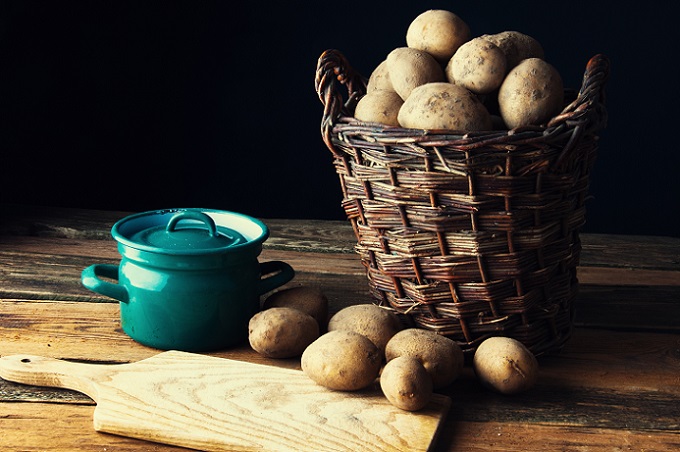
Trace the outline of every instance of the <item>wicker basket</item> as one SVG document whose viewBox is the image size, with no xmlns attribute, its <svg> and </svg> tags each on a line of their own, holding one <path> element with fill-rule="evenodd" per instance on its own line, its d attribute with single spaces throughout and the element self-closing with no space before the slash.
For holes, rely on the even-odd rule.
<svg viewBox="0 0 680 452">
<path fill-rule="evenodd" d="M 352 118 L 353 109 L 366 88 L 366 79 L 354 71 L 344 56 L 337 50 L 328 50 L 319 57 L 315 81 L 317 93 L 324 107 L 321 134 L 332 154 L 343 194 L 343 207 L 357 237 L 356 250 L 366 268 L 370 291 L 378 304 L 394 310 L 412 326 L 433 330 L 453 339 L 467 352 L 473 352 L 479 343 L 490 336 L 508 336 L 520 340 L 536 354 L 558 351 L 572 333 L 574 301 L 578 286 L 576 272 L 580 251 L 579 230 L 585 222 L 585 202 L 598 142 L 597 132 L 607 124 L 603 89 L 609 74 L 609 60 L 598 54 L 588 62 L 580 92 L 564 92 L 569 104 L 545 126 L 462 134 L 449 131 L 416 130 L 359 122 Z"/>
</svg>

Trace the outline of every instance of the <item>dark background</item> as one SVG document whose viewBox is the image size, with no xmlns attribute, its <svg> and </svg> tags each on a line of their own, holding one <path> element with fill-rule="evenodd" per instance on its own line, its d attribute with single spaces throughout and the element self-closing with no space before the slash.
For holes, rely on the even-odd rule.
<svg viewBox="0 0 680 452">
<path fill-rule="evenodd" d="M 0 1 L 0 202 L 135 211 L 171 207 L 206 207 L 233 210 L 260 217 L 344 219 L 338 180 L 318 130 L 323 108 L 313 88 L 317 57 L 327 48 L 339 48 L 358 71 L 367 76 L 392 48 L 405 45 L 405 32 L 411 20 L 426 9 L 439 8 L 453 10 L 471 26 L 473 36 L 518 29 L 540 40 L 546 52 L 546 59 L 558 68 L 567 87 L 579 88 L 588 58 L 602 52 L 612 60 L 611 78 L 607 86 L 609 125 L 601 134 L 600 151 L 592 179 L 586 232 L 680 236 L 680 159 L 675 138 L 678 98 L 677 45 L 671 34 L 680 9 L 675 2 L 648 1 L 631 8 L 614 3 L 593 1 L 552 2 L 538 1 L 493 2 L 411 1 L 310 2 L 120 1 Z"/>
</svg>

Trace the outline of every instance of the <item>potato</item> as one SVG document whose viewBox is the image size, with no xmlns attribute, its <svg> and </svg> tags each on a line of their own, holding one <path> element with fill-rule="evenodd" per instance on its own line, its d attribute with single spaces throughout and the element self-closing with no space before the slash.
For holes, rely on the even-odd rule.
<svg viewBox="0 0 680 452">
<path fill-rule="evenodd" d="M 481 35 L 482 38 L 494 44 L 500 48 L 506 56 L 507 70 L 510 70 L 523 60 L 529 58 L 538 58 L 545 59 L 544 51 L 540 43 L 532 37 L 523 33 L 516 31 L 505 31 L 500 33 Z"/>
<path fill-rule="evenodd" d="M 563 103 L 564 93 L 563 83 L 560 74 L 552 65 L 539 58 L 530 58 L 524 60 L 510 71 L 499 89 L 498 96 L 498 102 L 500 113 L 507 127 L 511 129 L 521 126 L 543 124 L 560 112 Z"/>
<path fill-rule="evenodd" d="M 367 84 L 366 92 L 369 93 L 375 90 L 387 90 L 394 91 L 389 75 L 387 67 L 387 61 L 383 60 L 373 71 L 369 77 Z"/>
<path fill-rule="evenodd" d="M 355 108 L 354 117 L 360 121 L 371 122 L 375 122 L 392 126 L 399 126 L 398 117 L 399 110 L 403 104 L 403 100 L 395 91 L 389 90 L 374 90 L 370 91 L 359 100 Z"/>
<path fill-rule="evenodd" d="M 464 364 L 464 357 L 461 347 L 452 340 L 433 331 L 416 328 L 407 328 L 394 335 L 386 345 L 385 353 L 388 363 L 399 356 L 407 356 L 419 359 L 432 379 L 434 389 L 442 388 L 451 384 L 461 374 Z"/>
<path fill-rule="evenodd" d="M 442 63 L 448 61 L 460 46 L 470 38 L 470 28 L 460 17 L 449 11 L 433 9 L 424 12 L 417 16 L 410 24 L 407 30 L 406 37 L 407 46 L 415 49 L 419 49 L 427 52 Z"/>
<path fill-rule="evenodd" d="M 405 100 L 407 99 L 413 89 L 419 86 L 427 83 L 445 81 L 445 76 L 444 71 L 441 65 L 428 53 L 424 51 L 407 47 L 401 47 L 393 50 L 389 53 L 386 59 L 387 68 L 393 89 Z"/>
<path fill-rule="evenodd" d="M 379 350 L 382 358 L 387 342 L 401 329 L 401 325 L 397 316 L 392 312 L 373 304 L 360 304 L 346 307 L 342 309 L 332 316 L 329 321 L 328 326 L 329 331 L 342 330 L 355 332 L 366 337 L 374 343 Z"/>
<path fill-rule="evenodd" d="M 494 44 L 482 38 L 474 38 L 461 46 L 452 57 L 446 67 L 445 72 L 449 82 L 462 86 L 477 94 L 487 94 L 499 88 L 506 75 L 506 57 L 502 50 Z"/>
<path fill-rule="evenodd" d="M 532 352 L 523 344 L 516 339 L 505 337 L 492 337 L 485 340 L 478 346 L 473 358 L 473 368 L 478 378 L 484 386 L 503 394 L 515 394 L 529 389 L 537 382 L 539 366 L 537 360 Z"/>
<path fill-rule="evenodd" d="M 491 130 L 491 119 L 488 111 L 476 96 L 464 87 L 445 82 L 429 83 L 415 88 L 399 110 L 398 121 L 403 128 L 430 129 L 445 129 L 468 132 L 472 131 Z"/>
<path fill-rule="evenodd" d="M 324 331 L 327 327 L 328 315 L 328 300 L 322 290 L 316 287 L 306 286 L 298 286 L 296 287 L 291 287 L 280 290 L 267 297 L 263 303 L 262 309 L 265 310 L 274 307 L 288 307 L 297 309 L 312 316 L 318 323 L 320 331 Z"/>
<path fill-rule="evenodd" d="M 255 351 L 269 358 L 288 358 L 300 356 L 307 347 L 311 343 L 319 337 L 319 328 L 315 319 L 309 315 L 296 309 L 284 307 L 275 307 L 257 313 L 249 320 L 249 343 Z"/>
<path fill-rule="evenodd" d="M 391 404 L 401 409 L 409 411 L 416 411 L 425 407 L 429 402 L 432 396 L 433 390 L 433 386 L 432 379 L 423 365 L 417 358 L 406 356 L 400 356 L 390 361 L 385 365 L 380 378 L 380 385 L 383 392 L 386 397 Z"/>
<path fill-rule="evenodd" d="M 375 381 L 379 374 L 382 363 L 381 355 L 377 347 L 367 337 L 351 331 L 338 330 L 327 332 L 309 345 L 304 351 L 301 358 L 301 366 L 304 373 L 316 383 L 334 390 L 353 391 L 367 387 Z"/>
</svg>

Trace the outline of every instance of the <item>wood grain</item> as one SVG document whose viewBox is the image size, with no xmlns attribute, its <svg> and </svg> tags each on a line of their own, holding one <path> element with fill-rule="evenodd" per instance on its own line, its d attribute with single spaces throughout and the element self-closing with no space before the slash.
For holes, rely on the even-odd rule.
<svg viewBox="0 0 680 452">
<path fill-rule="evenodd" d="M 31 355 L 13 355 L 0 358 L 0 375 L 3 379 L 25 384 L 73 389 L 89 396 L 97 403 L 93 418 L 95 430 L 157 442 L 213 451 L 295 450 L 300 451 L 336 450 L 395 451 L 426 451 L 430 449 L 442 419 L 450 405 L 450 399 L 441 395 L 435 395 L 429 405 L 416 413 L 406 412 L 389 404 L 377 385 L 350 393 L 330 390 L 315 383 L 300 371 L 182 352 L 168 351 L 135 363 L 116 365 L 99 365 L 69 362 Z"/>
<path fill-rule="evenodd" d="M 492 451 L 507 452 L 528 451 L 582 451 L 597 452 L 630 451 L 664 452 L 680 449 L 680 434 L 671 432 L 653 432 L 635 430 L 634 426 L 622 429 L 592 428 L 578 426 L 538 424 L 533 423 L 481 422 L 463 420 L 451 422 L 449 428 L 443 429 L 433 452 L 457 451 L 484 452 Z M 139 441 L 135 439 L 98 432 L 92 429 L 93 406 L 81 405 L 69 406 L 67 411 L 59 403 L 8 403 L 6 412 L 21 412 L 20 416 L 1 418 L 3 447 L 9 451 L 44 452 L 71 452 L 75 450 L 124 452 L 131 451 L 156 452 L 187 451 L 185 448 Z"/>
</svg>

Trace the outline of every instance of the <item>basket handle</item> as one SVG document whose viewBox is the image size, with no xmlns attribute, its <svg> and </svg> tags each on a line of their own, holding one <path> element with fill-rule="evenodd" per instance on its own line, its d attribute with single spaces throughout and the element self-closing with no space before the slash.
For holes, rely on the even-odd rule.
<svg viewBox="0 0 680 452">
<path fill-rule="evenodd" d="M 318 60 L 315 81 L 315 89 L 324 109 L 321 125 L 321 134 L 326 145 L 335 155 L 339 154 L 331 142 L 331 133 L 335 120 L 342 115 L 348 115 L 352 104 L 357 102 L 359 97 L 366 92 L 367 80 L 354 70 L 341 52 L 334 49 L 330 49 L 323 52 Z M 346 91 L 346 95 L 343 95 L 342 86 Z"/>
<path fill-rule="evenodd" d="M 565 107 L 562 112 L 553 118 L 546 126 L 555 127 L 563 124 L 570 123 L 574 125 L 574 130 L 569 140 L 553 164 L 554 167 L 559 167 L 568 157 L 586 130 L 595 131 L 606 127 L 607 119 L 607 111 L 605 105 L 605 85 L 609 78 L 610 62 L 604 54 L 597 54 L 588 61 L 580 90 L 575 100 Z"/>
</svg>

